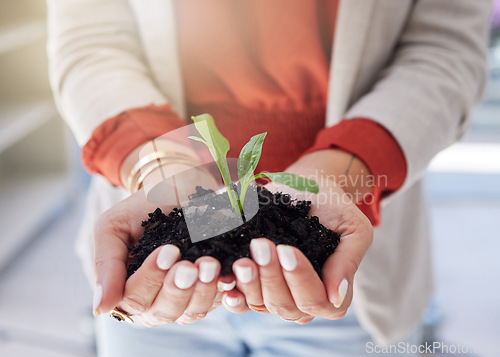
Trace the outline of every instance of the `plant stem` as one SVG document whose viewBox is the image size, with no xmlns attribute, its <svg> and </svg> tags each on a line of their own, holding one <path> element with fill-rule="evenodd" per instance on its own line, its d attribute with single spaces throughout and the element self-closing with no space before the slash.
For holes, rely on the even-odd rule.
<svg viewBox="0 0 500 357">
<path fill-rule="evenodd" d="M 237 214 L 241 214 L 241 210 L 238 198 L 237 200 L 238 194 L 232 188 L 232 182 L 228 165 L 226 159 L 222 160 L 217 160 L 216 162 L 219 169 L 230 200 L 231 205 Z M 231 192 L 235 192 L 234 196 Z"/>
</svg>

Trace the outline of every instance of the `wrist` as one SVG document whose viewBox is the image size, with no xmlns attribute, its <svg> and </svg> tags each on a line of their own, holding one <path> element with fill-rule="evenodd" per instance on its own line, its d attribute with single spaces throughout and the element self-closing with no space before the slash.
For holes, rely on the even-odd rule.
<svg viewBox="0 0 500 357">
<path fill-rule="evenodd" d="M 163 167 L 167 165 L 172 166 L 169 170 L 170 176 L 190 168 L 197 166 L 198 158 L 193 149 L 186 145 L 172 141 L 161 139 L 157 139 L 143 143 L 133 150 L 123 161 L 120 168 L 120 177 L 122 187 L 132 192 L 145 180 L 151 185 L 160 182 L 164 175 L 158 175 L 158 168 Z"/>
<path fill-rule="evenodd" d="M 319 185 L 333 179 L 336 184 L 344 190 L 356 203 L 361 201 L 366 195 L 372 193 L 374 188 L 374 184 L 370 170 L 362 160 L 353 154 L 339 148 L 314 151 L 303 156 L 285 171 L 316 179 Z"/>
<path fill-rule="evenodd" d="M 179 206 L 183 203 L 189 201 L 192 194 L 196 193 L 196 187 L 200 186 L 206 189 L 211 189 L 215 191 L 218 189 L 219 185 L 214 177 L 206 167 L 205 165 L 192 165 L 187 163 L 173 162 L 166 162 L 158 166 L 146 175 L 141 185 L 147 198 L 150 202 L 162 205 L 174 205 Z"/>
</svg>

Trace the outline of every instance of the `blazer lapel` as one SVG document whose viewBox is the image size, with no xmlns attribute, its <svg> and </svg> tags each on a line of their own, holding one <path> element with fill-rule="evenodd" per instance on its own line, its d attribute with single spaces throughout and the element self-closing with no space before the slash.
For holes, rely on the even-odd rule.
<svg viewBox="0 0 500 357">
<path fill-rule="evenodd" d="M 356 82 L 367 37 L 370 28 L 372 11 L 375 5 L 378 0 L 340 0 L 336 24 L 335 36 L 334 40 L 332 58 L 330 66 L 330 74 L 326 126 L 333 125 L 342 119 L 350 103 Z"/>
</svg>

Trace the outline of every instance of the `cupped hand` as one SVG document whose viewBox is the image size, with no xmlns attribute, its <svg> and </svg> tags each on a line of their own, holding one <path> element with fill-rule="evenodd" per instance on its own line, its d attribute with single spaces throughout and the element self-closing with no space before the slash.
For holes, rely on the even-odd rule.
<svg viewBox="0 0 500 357">
<path fill-rule="evenodd" d="M 207 313 L 217 306 L 216 297 L 218 293 L 217 284 L 220 268 L 220 264 L 216 259 L 209 257 L 201 257 L 194 263 L 187 261 L 178 261 L 180 255 L 178 248 L 172 245 L 164 245 L 156 250 L 148 257 L 137 271 L 127 280 L 122 300 L 118 305 L 119 309 L 134 315 L 134 319 L 138 318 L 144 325 L 151 327 L 174 322 L 181 324 L 195 323 L 205 317 Z"/>
<path fill-rule="evenodd" d="M 316 316 L 331 319 L 338 319 L 344 316 L 352 300 L 354 276 L 365 254 L 372 242 L 373 230 L 369 221 L 351 199 L 353 187 L 349 187 L 345 190 L 335 182 L 335 178 L 345 171 L 345 165 L 339 161 L 342 157 L 348 163 L 348 157 L 335 150 L 314 153 L 306 156 L 285 171 L 316 179 L 320 187 L 319 194 L 299 192 L 282 185 L 272 183 L 267 185 L 268 189 L 289 192 L 295 199 L 312 201 L 311 215 L 317 216 L 322 224 L 340 234 L 341 240 L 335 252 L 325 261 L 320 278 L 304 254 L 295 247 L 284 245 L 276 245 L 266 238 L 252 240 L 250 247 L 253 260 L 246 258 L 240 259 L 233 264 L 233 270 L 237 279 L 237 289 L 224 293 L 223 302 L 228 311 L 239 313 L 251 310 L 276 314 L 283 319 L 303 324 L 310 322 Z M 361 197 L 369 191 L 362 187 L 358 187 Z M 322 167 L 327 167 L 332 171 L 324 171 Z"/>
<path fill-rule="evenodd" d="M 142 189 L 103 213 L 96 223 L 94 232 L 96 285 L 94 301 L 94 310 L 96 315 L 110 311 L 116 307 L 141 321 L 147 326 L 155 326 L 176 321 L 182 325 L 200 320 L 211 310 L 220 305 L 221 292 L 216 288 L 219 280 L 220 264 L 216 259 L 209 257 L 201 257 L 194 263 L 187 261 L 179 261 L 180 255 L 179 249 L 172 245 L 166 245 L 158 248 L 150 254 L 138 270 L 127 281 L 126 273 L 129 256 L 128 247 L 136 244 L 143 232 L 142 221 L 147 220 L 147 213 L 155 210 L 158 206 L 148 201 Z M 170 212 L 174 206 L 160 206 L 165 213 Z"/>
</svg>

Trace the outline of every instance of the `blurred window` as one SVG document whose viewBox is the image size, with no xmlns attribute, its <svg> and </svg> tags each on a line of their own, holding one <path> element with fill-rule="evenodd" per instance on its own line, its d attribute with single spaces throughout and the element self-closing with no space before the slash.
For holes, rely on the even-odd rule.
<svg viewBox="0 0 500 357">
<path fill-rule="evenodd" d="M 474 113 L 471 128 L 472 135 L 476 132 L 490 132 L 500 133 L 500 0 L 494 0 L 494 9 L 491 22 L 490 42 L 488 50 L 489 64 L 489 84 L 482 104 Z M 478 141 L 484 141 L 477 137 Z"/>
</svg>

